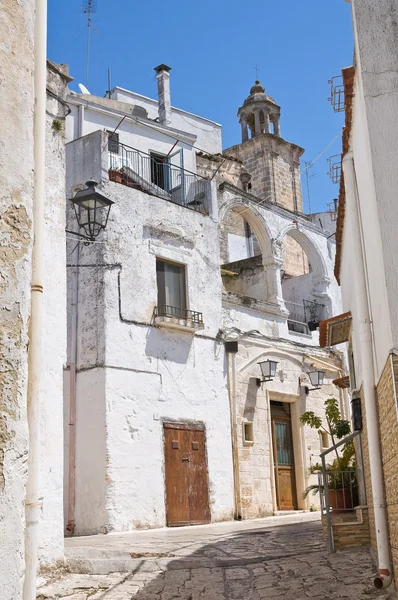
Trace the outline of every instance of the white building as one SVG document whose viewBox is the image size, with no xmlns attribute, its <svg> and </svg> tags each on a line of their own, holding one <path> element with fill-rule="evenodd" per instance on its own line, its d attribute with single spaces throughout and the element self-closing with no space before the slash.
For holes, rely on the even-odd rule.
<svg viewBox="0 0 398 600">
<path fill-rule="evenodd" d="M 349 359 L 350 384 L 353 397 L 361 400 L 363 425 L 362 440 L 367 503 L 369 513 L 370 541 L 378 559 L 379 575 L 375 580 L 376 587 L 387 587 L 392 581 L 398 584 L 398 502 L 397 481 L 398 465 L 397 372 L 398 323 L 397 296 L 398 292 L 396 227 L 398 222 L 396 157 L 398 149 L 398 126 L 396 116 L 398 102 L 397 81 L 398 69 L 396 27 L 398 7 L 396 2 L 363 0 L 352 0 L 355 47 L 354 65 L 343 70 L 346 121 L 343 133 L 342 166 L 343 175 L 340 187 L 339 210 L 336 235 L 337 245 L 335 272 L 341 286 L 343 313 L 322 324 L 322 342 L 326 347 L 346 340 Z"/>
<path fill-rule="evenodd" d="M 69 321 L 68 334 L 68 369 L 65 375 L 65 515 L 69 530 L 78 534 L 255 517 L 290 508 L 306 508 L 317 499 L 301 496 L 308 483 L 308 469 L 328 441 L 300 425 L 299 417 L 305 409 L 323 415 L 323 400 L 339 396 L 342 414 L 348 416 L 345 394 L 331 383 L 342 374 L 341 356 L 319 348 L 316 322 L 340 310 L 338 289 L 333 277 L 334 245 L 328 232 L 302 214 L 299 160 L 303 149 L 280 138 L 280 110 L 257 81 L 241 110 L 242 143 L 221 153 L 221 125 L 170 106 L 169 67 L 160 64 L 157 70 L 159 97 L 156 101 L 117 87 L 108 98 L 72 94 L 67 98 L 72 110 L 67 123 L 67 192 L 71 198 L 90 179 L 100 183 L 101 193 L 113 201 L 107 226 L 94 244 L 84 245 L 68 240 Z M 260 372 L 257 362 L 269 359 L 279 362 L 275 378 L 268 383 L 258 383 Z M 326 385 L 308 393 L 310 371 L 323 370 Z M 77 231 L 76 219 L 70 210 L 68 229 Z"/>
</svg>

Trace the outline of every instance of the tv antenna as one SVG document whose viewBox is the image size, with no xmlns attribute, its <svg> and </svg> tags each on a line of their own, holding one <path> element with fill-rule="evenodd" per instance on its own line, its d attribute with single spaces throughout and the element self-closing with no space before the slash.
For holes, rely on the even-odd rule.
<svg viewBox="0 0 398 600">
<path fill-rule="evenodd" d="M 309 174 L 309 170 L 312 166 L 313 163 L 307 162 L 305 162 L 306 179 L 307 195 L 308 200 L 309 214 L 312 214 L 311 202 L 310 183 L 310 179 L 316 176 L 316 174 Z"/>
<path fill-rule="evenodd" d="M 96 12 L 97 8 L 97 0 L 83 0 L 83 5 L 82 10 L 83 14 L 87 15 L 87 24 L 88 30 L 87 41 L 86 64 L 86 87 L 88 87 L 89 71 L 89 60 L 90 46 L 91 28 L 92 22 L 91 15 Z"/>
</svg>

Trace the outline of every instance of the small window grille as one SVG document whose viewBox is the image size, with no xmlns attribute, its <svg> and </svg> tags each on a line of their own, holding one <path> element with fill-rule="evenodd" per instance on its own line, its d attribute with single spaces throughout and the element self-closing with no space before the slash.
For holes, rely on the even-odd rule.
<svg viewBox="0 0 398 600">
<path fill-rule="evenodd" d="M 330 85 L 330 96 L 328 100 L 331 104 L 333 108 L 334 112 L 343 112 L 345 109 L 345 93 L 343 80 L 342 76 L 335 76 L 328 82 Z"/>
<path fill-rule="evenodd" d="M 246 422 L 244 423 L 243 424 L 243 439 L 245 444 L 253 444 L 254 442 L 254 438 L 253 423 L 251 422 Z"/>
</svg>

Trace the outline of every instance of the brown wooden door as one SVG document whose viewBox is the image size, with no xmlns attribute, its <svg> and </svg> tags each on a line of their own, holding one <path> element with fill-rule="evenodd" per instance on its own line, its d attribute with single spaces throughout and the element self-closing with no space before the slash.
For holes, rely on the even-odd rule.
<svg viewBox="0 0 398 600">
<path fill-rule="evenodd" d="M 210 512 L 208 494 L 208 482 L 206 460 L 205 430 L 191 426 L 172 424 L 164 424 L 165 455 L 166 503 L 166 517 L 168 526 L 178 526 L 210 523 Z"/>
<path fill-rule="evenodd" d="M 290 419 L 274 417 L 272 422 L 274 465 L 278 508 L 280 510 L 293 510 L 297 509 L 296 491 L 294 457 L 292 440 L 291 423 Z"/>
</svg>

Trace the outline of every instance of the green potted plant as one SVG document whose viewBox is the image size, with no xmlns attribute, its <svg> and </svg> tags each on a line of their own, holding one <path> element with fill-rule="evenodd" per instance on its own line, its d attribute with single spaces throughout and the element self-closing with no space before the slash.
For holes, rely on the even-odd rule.
<svg viewBox="0 0 398 600">
<path fill-rule="evenodd" d="M 335 457 L 333 461 L 327 464 L 326 468 L 328 480 L 329 494 L 329 499 L 331 507 L 336 510 L 352 510 L 357 502 L 357 487 L 355 465 L 355 451 L 353 442 L 352 440 L 343 445 L 341 452 L 335 447 Z M 331 437 L 333 446 L 336 444 L 336 440 L 340 440 L 351 433 L 351 429 L 349 421 L 342 419 L 337 400 L 333 398 L 325 400 L 325 417 L 327 426 L 323 425 L 323 420 L 312 411 L 305 412 L 300 418 L 301 423 L 315 429 L 320 433 L 325 432 Z M 315 494 L 321 491 L 319 484 L 314 484 L 307 487 L 303 495 L 305 499 L 311 491 Z M 322 466 L 317 464 L 310 467 L 310 474 L 318 473 L 322 471 Z"/>
</svg>

